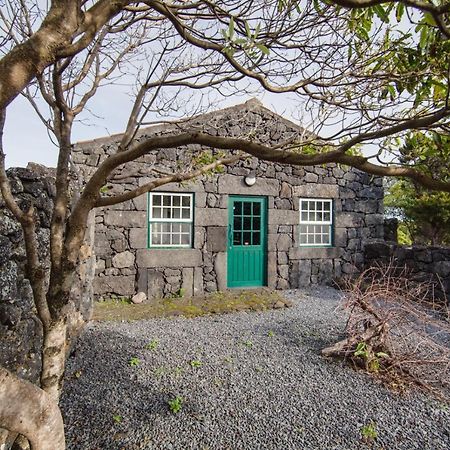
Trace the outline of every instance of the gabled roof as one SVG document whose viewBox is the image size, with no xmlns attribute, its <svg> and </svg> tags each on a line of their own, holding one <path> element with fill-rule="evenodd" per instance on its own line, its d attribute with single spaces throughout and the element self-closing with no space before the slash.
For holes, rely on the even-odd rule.
<svg viewBox="0 0 450 450">
<path fill-rule="evenodd" d="M 214 111 L 194 116 L 186 120 L 182 120 L 153 125 L 141 128 L 136 135 L 135 139 L 147 135 L 154 135 L 167 133 L 177 129 L 181 130 L 189 126 L 195 127 L 213 122 L 217 122 L 226 117 L 227 121 L 232 120 L 238 120 L 240 123 L 242 118 L 248 113 L 254 113 L 258 114 L 266 120 L 275 123 L 281 124 L 294 135 L 298 134 L 299 138 L 313 135 L 299 125 L 287 119 L 265 107 L 258 99 L 252 98 L 244 103 Z M 119 141 L 123 133 L 120 133 L 85 141 L 80 141 L 75 144 L 76 147 L 85 149 L 95 147 L 111 144 Z"/>
</svg>

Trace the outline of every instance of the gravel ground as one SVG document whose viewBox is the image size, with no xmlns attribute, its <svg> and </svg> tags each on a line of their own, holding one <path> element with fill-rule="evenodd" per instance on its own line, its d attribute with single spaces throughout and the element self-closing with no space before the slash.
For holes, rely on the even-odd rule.
<svg viewBox="0 0 450 450">
<path fill-rule="evenodd" d="M 254 449 L 380 449 L 431 450 L 450 449 L 450 407 L 418 393 L 402 396 L 391 393 L 363 373 L 356 372 L 338 362 L 321 357 L 319 349 L 336 341 L 341 335 L 346 320 L 338 309 L 339 293 L 327 287 L 300 291 L 287 291 L 286 296 L 295 302 L 293 308 L 256 313 L 243 312 L 192 319 L 176 318 L 123 323 L 111 322 L 90 324 L 78 343 L 68 363 L 62 406 L 67 432 L 68 449 L 96 450 L 175 449 L 223 450 Z M 362 441 L 361 429 L 370 423 L 374 424 L 378 436 L 372 444 Z M 167 402 L 176 396 L 183 397 L 182 408 L 176 415 L 170 411 Z M 155 349 L 145 349 L 145 345 L 155 339 L 159 341 Z M 128 361 L 133 357 L 139 358 L 139 364 L 133 367 Z M 201 361 L 200 367 L 192 367 L 191 361 Z"/>
</svg>

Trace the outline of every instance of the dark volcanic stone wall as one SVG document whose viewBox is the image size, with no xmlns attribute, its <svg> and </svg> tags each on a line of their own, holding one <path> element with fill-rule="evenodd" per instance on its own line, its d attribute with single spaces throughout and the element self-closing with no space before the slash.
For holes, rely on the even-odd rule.
<svg viewBox="0 0 450 450">
<path fill-rule="evenodd" d="M 23 378 L 36 383 L 39 379 L 41 363 L 42 325 L 36 314 L 31 286 L 25 274 L 26 258 L 22 231 L 20 225 L 5 206 L 0 196 L 0 364 Z M 54 170 L 35 164 L 29 164 L 28 168 L 14 168 L 7 171 L 13 193 L 25 210 L 33 203 L 36 213 L 37 237 L 40 260 L 45 269 L 49 270 L 50 226 L 55 192 L 54 181 Z M 71 294 L 72 301 L 69 306 L 72 312 L 69 322 L 69 329 L 72 336 L 90 317 L 92 306 L 92 282 L 95 266 L 89 244 L 93 239 L 93 222 L 88 229 L 83 254 L 83 259 L 80 263 Z"/>
<path fill-rule="evenodd" d="M 204 177 L 182 185 L 174 184 L 163 186 L 156 190 L 172 192 L 193 192 L 195 196 L 195 231 L 193 248 L 163 249 L 147 249 L 147 195 L 108 208 L 96 210 L 95 250 L 97 261 L 97 275 L 94 286 L 95 295 L 108 298 L 111 294 L 128 297 L 142 290 L 150 297 L 170 296 L 176 294 L 181 288 L 187 296 L 226 289 L 228 197 L 233 194 L 266 196 L 268 201 L 268 246 L 267 283 L 269 287 L 283 289 L 330 282 L 332 278 L 356 272 L 362 267 L 364 243 L 368 240 L 383 237 L 383 194 L 382 179 L 357 171 L 331 165 L 315 167 L 296 167 L 259 161 L 255 157 L 226 168 L 224 173 Z M 250 101 L 245 104 L 201 116 L 189 123 L 188 127 L 207 131 L 213 135 L 245 137 L 270 145 L 292 138 L 303 138 L 304 130 L 263 107 L 258 102 Z M 193 156 L 203 149 L 196 145 L 182 148 L 156 150 L 137 160 L 120 167 L 108 182 L 109 195 L 126 192 L 151 180 L 157 174 L 151 169 L 172 172 L 188 167 Z M 299 246 L 299 197 L 332 198 L 334 202 L 334 247 L 310 248 Z M 119 136 L 77 144 L 73 159 L 86 181 L 105 157 L 117 149 Z M 173 132 L 169 125 L 141 130 L 138 140 Z M 246 186 L 243 180 L 250 170 L 255 172 L 257 181 L 253 187 Z"/>
<path fill-rule="evenodd" d="M 450 300 L 450 247 L 442 247 L 414 246 L 410 247 L 399 245 L 393 242 L 380 242 L 371 242 L 365 246 L 365 263 L 367 267 L 374 265 L 386 264 L 391 264 L 400 270 L 406 267 L 409 271 L 409 275 L 412 280 L 420 282 L 431 282 L 435 288 L 434 294 L 439 298 L 446 297 L 449 304 Z"/>
<path fill-rule="evenodd" d="M 16 373 L 20 376 L 36 383 L 39 379 L 41 360 L 42 326 L 36 315 L 30 283 L 25 277 L 25 265 L 26 261 L 22 230 L 19 224 L 9 211 L 5 207 L 3 201 L 0 196 L 0 361 L 2 365 Z M 14 195 L 20 199 L 19 204 L 24 206 L 35 205 L 38 220 L 37 227 L 39 251 L 43 261 L 47 261 L 49 248 L 50 223 L 53 204 L 54 188 L 54 181 L 51 170 L 45 174 L 23 168 L 8 169 L 8 175 Z"/>
</svg>

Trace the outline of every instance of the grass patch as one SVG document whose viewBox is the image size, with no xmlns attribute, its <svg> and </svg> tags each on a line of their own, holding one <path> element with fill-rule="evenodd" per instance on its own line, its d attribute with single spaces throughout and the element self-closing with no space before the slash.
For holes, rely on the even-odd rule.
<svg viewBox="0 0 450 450">
<path fill-rule="evenodd" d="M 286 306 L 290 306 L 289 302 L 282 298 L 278 292 L 265 289 L 255 290 L 217 292 L 203 296 L 188 298 L 169 298 L 153 300 L 149 303 L 137 304 L 129 304 L 114 298 L 99 302 L 95 302 L 93 320 L 102 321 L 133 321 L 154 318 L 180 316 L 191 318 L 205 315 L 226 313 L 240 311 L 261 311 L 274 308 L 279 308 L 281 303 Z"/>
</svg>

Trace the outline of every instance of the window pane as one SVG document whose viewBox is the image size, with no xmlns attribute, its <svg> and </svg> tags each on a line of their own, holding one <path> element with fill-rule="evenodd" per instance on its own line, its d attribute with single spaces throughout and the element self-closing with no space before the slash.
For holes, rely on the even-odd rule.
<svg viewBox="0 0 450 450">
<path fill-rule="evenodd" d="M 301 210 L 303 211 L 307 211 L 308 209 L 308 201 L 301 201 Z"/>
<path fill-rule="evenodd" d="M 180 234 L 172 234 L 172 245 L 180 245 L 181 241 L 181 237 Z"/>
<path fill-rule="evenodd" d="M 152 198 L 152 204 L 156 206 L 161 205 L 161 195 L 153 195 Z"/>
<path fill-rule="evenodd" d="M 170 239 L 170 234 L 166 233 L 165 233 L 161 235 L 161 244 L 164 245 L 169 245 L 171 244 Z"/>
<path fill-rule="evenodd" d="M 172 216 L 174 219 L 181 218 L 181 209 L 179 208 L 174 208 L 172 211 Z"/>
<path fill-rule="evenodd" d="M 161 217 L 166 218 L 171 218 L 171 209 L 169 208 L 163 208 L 163 216 Z"/>
<path fill-rule="evenodd" d="M 171 206 L 171 196 L 169 195 L 164 195 L 163 198 L 163 206 Z"/>
<path fill-rule="evenodd" d="M 251 232 L 244 232 L 243 235 L 243 245 L 251 245 Z"/>
<path fill-rule="evenodd" d="M 242 218 L 240 217 L 234 217 L 234 230 L 241 230 L 242 228 Z"/>
<path fill-rule="evenodd" d="M 190 235 L 191 231 L 191 224 L 189 223 L 184 223 L 182 224 L 181 225 L 181 231 L 184 233 L 189 233 Z"/>
<path fill-rule="evenodd" d="M 234 214 L 239 215 L 243 214 L 242 213 L 242 202 L 235 202 L 234 205 Z"/>
<path fill-rule="evenodd" d="M 191 203 L 191 196 L 182 196 L 182 206 L 189 207 L 190 207 Z"/>
<path fill-rule="evenodd" d="M 244 225 L 243 228 L 245 230 L 250 230 L 251 228 L 252 218 L 250 217 L 244 217 L 243 224 Z"/>
<path fill-rule="evenodd" d="M 307 237 L 307 243 L 310 244 L 314 244 L 314 235 L 310 234 Z"/>
<path fill-rule="evenodd" d="M 161 218 L 161 208 L 157 207 L 154 207 L 152 210 L 152 218 Z"/>
<path fill-rule="evenodd" d="M 260 245 L 260 232 L 254 232 L 253 235 L 253 245 Z"/>
<path fill-rule="evenodd" d="M 252 204 L 249 202 L 244 202 L 243 213 L 243 214 L 247 215 L 251 215 L 252 213 Z"/>
<path fill-rule="evenodd" d="M 155 245 L 160 245 L 161 243 L 161 235 L 159 234 L 153 233 L 152 236 L 152 244 Z"/>
<path fill-rule="evenodd" d="M 324 205 L 324 210 L 326 211 L 330 211 L 331 209 L 331 203 L 329 202 L 325 202 Z"/>
<path fill-rule="evenodd" d="M 260 204 L 259 202 L 255 202 L 254 204 L 253 202 L 253 214 L 256 215 L 260 215 L 261 213 L 260 208 Z"/>
<path fill-rule="evenodd" d="M 308 219 L 308 213 L 305 211 L 301 213 L 301 221 L 307 221 Z"/>
<path fill-rule="evenodd" d="M 182 218 L 185 219 L 189 219 L 191 217 L 190 214 L 190 208 L 182 208 Z"/>
<path fill-rule="evenodd" d="M 253 230 L 260 230 L 261 221 L 260 217 L 254 217 L 253 220 Z"/>
<path fill-rule="evenodd" d="M 181 244 L 184 245 L 189 245 L 191 244 L 190 240 L 191 236 L 190 234 L 182 234 L 181 237 Z"/>
<path fill-rule="evenodd" d="M 331 213 L 329 212 L 325 212 L 323 218 L 324 221 L 330 221 L 331 217 Z"/>
<path fill-rule="evenodd" d="M 181 202 L 181 198 L 179 196 L 175 195 L 173 197 L 173 206 L 180 206 Z"/>
<path fill-rule="evenodd" d="M 242 245 L 242 241 L 241 236 L 242 238 L 242 233 L 240 232 L 234 232 L 233 235 L 233 245 Z"/>
<path fill-rule="evenodd" d="M 303 244 L 307 244 L 307 235 L 305 234 L 301 234 L 300 237 L 300 243 Z"/>
</svg>

